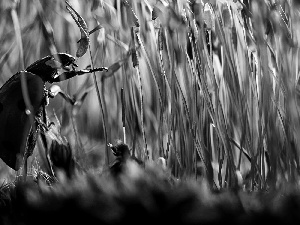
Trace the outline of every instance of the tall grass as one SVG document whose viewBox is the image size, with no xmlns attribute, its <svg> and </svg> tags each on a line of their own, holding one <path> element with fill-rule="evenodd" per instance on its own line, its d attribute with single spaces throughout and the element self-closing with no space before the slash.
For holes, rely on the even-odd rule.
<svg viewBox="0 0 300 225">
<path fill-rule="evenodd" d="M 295 1 L 202 1 L 120 1 L 81 1 L 68 1 L 87 23 L 89 31 L 100 25 L 100 29 L 90 35 L 90 51 L 77 61 L 80 69 L 93 63 L 93 67 L 105 66 L 119 69 L 113 73 L 95 73 L 95 81 L 99 89 L 98 97 L 91 75 L 76 77 L 58 84 L 70 95 L 77 99 L 86 96 L 80 107 L 74 107 L 58 97 L 53 100 L 47 108 L 50 120 L 56 115 L 61 124 L 63 135 L 67 137 L 81 165 L 89 170 L 105 167 L 111 160 L 111 155 L 104 155 L 107 144 L 123 138 L 122 107 L 124 108 L 126 139 L 136 157 L 145 160 L 154 161 L 161 156 L 166 158 L 168 167 L 177 178 L 205 176 L 212 187 L 221 188 L 243 186 L 248 190 L 276 189 L 287 183 L 298 184 L 299 168 L 299 134 L 300 128 L 298 103 L 299 93 L 298 80 L 299 66 L 298 45 L 299 33 L 297 29 L 299 24 L 298 5 Z M 58 52 L 65 52 L 75 55 L 80 37 L 80 31 L 66 8 L 65 1 L 31 1 L 18 1 L 15 6 L 12 1 L 2 1 L 0 6 L 0 45 L 1 84 L 23 67 L 19 57 L 23 51 L 24 68 L 38 59 L 51 53 L 53 44 Z M 19 36 L 15 29 L 12 13 L 15 9 L 18 17 L 23 48 L 17 46 Z M 42 32 L 47 20 L 52 29 L 55 44 L 49 42 L 49 32 Z M 124 101 L 122 106 L 121 94 L 123 88 Z M 41 151 L 35 151 L 33 160 Z M 4 163 L 1 171 L 5 171 Z"/>
</svg>

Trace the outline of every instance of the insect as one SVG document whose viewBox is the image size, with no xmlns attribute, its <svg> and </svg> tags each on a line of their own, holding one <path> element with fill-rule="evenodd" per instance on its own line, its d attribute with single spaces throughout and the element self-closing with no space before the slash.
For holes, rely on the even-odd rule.
<svg viewBox="0 0 300 225">
<path fill-rule="evenodd" d="M 138 159 L 134 156 L 131 156 L 130 151 L 128 145 L 120 141 L 118 141 L 116 145 L 109 144 L 108 146 L 110 147 L 114 156 L 116 157 L 109 167 L 110 172 L 112 175 L 112 176 L 116 177 L 121 174 L 124 170 L 125 165 L 128 160 L 132 160 L 136 162 L 137 164 L 142 165 L 143 163 L 142 161 Z"/>
<path fill-rule="evenodd" d="M 10 78 L 0 89 L 0 158 L 10 167 L 16 171 L 23 167 L 23 175 L 27 175 L 27 159 L 33 152 L 35 146 L 40 125 L 45 121 L 45 108 L 49 95 L 51 98 L 51 93 L 45 89 L 45 83 L 47 82 L 51 83 L 69 79 L 75 76 L 93 72 L 105 70 L 107 68 L 102 67 L 89 70 L 76 70 L 75 57 L 65 53 L 60 53 L 47 56 L 33 63 L 24 70 L 17 73 Z M 29 113 L 23 96 L 21 79 L 22 75 L 27 85 L 27 90 L 26 90 L 32 111 Z M 34 120 L 31 119 L 29 114 L 33 115 Z M 62 70 L 61 74 L 58 73 Z"/>
</svg>

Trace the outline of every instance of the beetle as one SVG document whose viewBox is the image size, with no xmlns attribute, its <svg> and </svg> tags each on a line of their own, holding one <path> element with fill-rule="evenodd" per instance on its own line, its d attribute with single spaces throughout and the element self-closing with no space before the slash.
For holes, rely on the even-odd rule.
<svg viewBox="0 0 300 225">
<path fill-rule="evenodd" d="M 108 144 L 109 148 L 110 147 L 113 154 L 116 157 L 114 161 L 109 165 L 109 169 L 110 173 L 113 177 L 117 177 L 124 172 L 124 170 L 125 166 L 128 161 L 133 161 L 137 163 L 139 165 L 143 165 L 143 162 L 135 157 L 135 156 L 130 154 L 129 146 L 121 141 L 119 140 L 118 140 L 116 145 Z"/>
<path fill-rule="evenodd" d="M 25 179 L 27 172 L 27 159 L 33 152 L 36 142 L 39 129 L 41 124 L 48 125 L 45 122 L 45 107 L 47 104 L 48 97 L 51 97 L 51 93 L 45 89 L 45 82 L 53 83 L 72 78 L 74 76 L 92 72 L 105 70 L 107 69 L 103 67 L 90 70 L 76 70 L 75 57 L 66 53 L 59 53 L 57 54 L 47 56 L 31 64 L 23 71 L 21 71 L 12 76 L 0 89 L 0 158 L 11 168 L 17 171 L 23 166 L 23 174 Z M 22 75 L 27 85 L 27 92 L 32 111 L 31 113 L 35 119 L 33 121 L 28 114 L 28 110 L 25 103 L 22 91 Z M 63 71 L 61 74 L 57 73 L 61 70 Z"/>
</svg>

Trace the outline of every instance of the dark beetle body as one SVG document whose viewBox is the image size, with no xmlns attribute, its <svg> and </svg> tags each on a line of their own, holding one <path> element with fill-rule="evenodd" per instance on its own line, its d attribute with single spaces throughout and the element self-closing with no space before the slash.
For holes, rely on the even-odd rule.
<svg viewBox="0 0 300 225">
<path fill-rule="evenodd" d="M 16 170 L 20 167 L 25 152 L 28 135 L 30 132 L 32 125 L 29 116 L 25 113 L 26 107 L 23 99 L 20 76 L 25 76 L 27 82 L 29 99 L 33 108 L 33 115 L 37 114 L 42 103 L 44 90 L 44 83 L 41 78 L 31 73 L 25 72 L 20 72 L 2 86 L 0 90 L 0 158 L 10 167 Z M 35 133 L 34 129 L 31 133 Z"/>
<path fill-rule="evenodd" d="M 60 53 L 53 56 L 47 56 L 31 64 L 25 71 L 19 72 L 11 77 L 0 89 L 0 157 L 7 165 L 15 170 L 19 169 L 23 160 L 32 154 L 36 139 L 37 131 L 37 127 L 31 122 L 30 118 L 26 113 L 26 106 L 23 97 L 21 83 L 21 76 L 24 76 L 27 83 L 28 90 L 27 91 L 30 102 L 33 109 L 32 115 L 35 117 L 41 112 L 42 106 L 45 99 L 45 82 L 54 82 L 59 81 L 57 77 L 58 69 L 68 69 L 67 66 L 76 66 L 74 57 L 64 53 Z"/>
<path fill-rule="evenodd" d="M 130 152 L 129 147 L 125 144 L 121 142 L 120 142 L 116 144 L 118 145 L 112 146 L 111 147 L 112 152 L 116 157 L 115 159 L 109 167 L 110 168 L 110 172 L 112 176 L 117 176 L 123 172 L 125 164 L 130 157 Z"/>
<path fill-rule="evenodd" d="M 110 147 L 114 156 L 116 156 L 115 160 L 110 164 L 109 168 L 110 172 L 113 177 L 117 177 L 118 176 L 124 172 L 124 169 L 128 160 L 132 160 L 136 162 L 137 164 L 141 165 L 144 163 L 133 156 L 131 156 L 130 151 L 128 145 L 120 141 L 117 141 L 119 142 L 115 145 L 110 145 Z"/>
</svg>

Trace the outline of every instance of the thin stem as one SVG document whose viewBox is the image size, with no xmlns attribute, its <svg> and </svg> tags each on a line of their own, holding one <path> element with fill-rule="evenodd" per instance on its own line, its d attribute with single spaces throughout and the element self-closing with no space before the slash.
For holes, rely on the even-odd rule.
<svg viewBox="0 0 300 225">
<path fill-rule="evenodd" d="M 147 156 L 147 160 L 149 156 L 147 150 L 147 142 L 145 133 L 144 122 L 144 112 L 143 114 L 144 109 L 143 104 L 144 106 L 143 95 L 142 80 L 141 78 L 140 71 L 137 65 L 136 69 L 139 79 L 138 78 L 139 84 L 140 97 L 141 113 L 141 125 L 143 138 L 145 146 L 144 153 L 145 155 L 143 156 Z"/>
<path fill-rule="evenodd" d="M 109 148 L 107 144 L 108 144 L 107 132 L 105 116 L 105 113 L 102 101 L 101 96 L 98 85 L 94 68 L 94 66 L 91 52 L 90 43 L 88 48 L 89 48 L 91 68 L 92 68 L 91 71 L 93 71 L 93 78 L 96 90 L 98 100 L 101 110 L 102 115 L 103 127 L 105 142 L 106 149 L 105 156 L 105 163 L 107 167 L 109 164 Z"/>
</svg>

